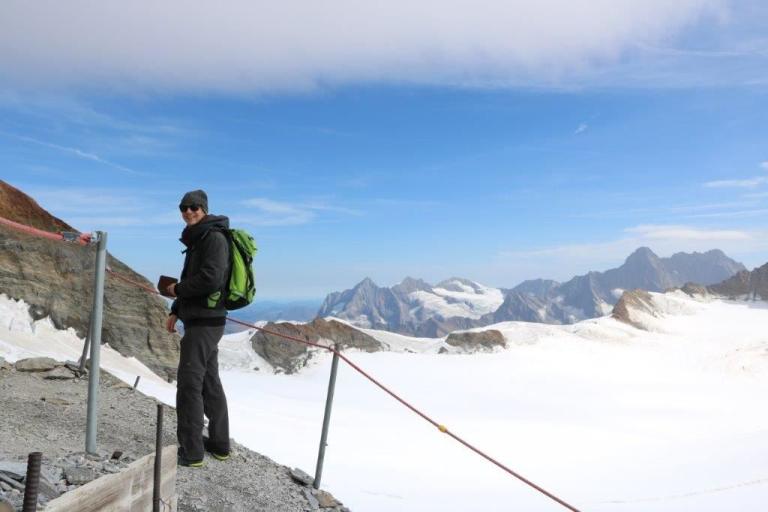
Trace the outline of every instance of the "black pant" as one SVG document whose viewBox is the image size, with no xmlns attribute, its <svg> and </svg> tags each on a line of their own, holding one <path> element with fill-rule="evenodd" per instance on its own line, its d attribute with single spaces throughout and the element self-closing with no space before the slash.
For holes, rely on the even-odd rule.
<svg viewBox="0 0 768 512">
<path fill-rule="evenodd" d="M 186 326 L 181 344 L 176 401 L 178 428 L 177 432 L 181 455 L 192 461 L 202 460 L 204 456 L 204 449 L 202 437 L 203 424 L 203 414 L 209 418 L 208 430 L 211 450 L 223 454 L 230 452 L 228 412 L 226 397 L 218 373 L 218 344 L 224 332 L 224 326 Z"/>
</svg>

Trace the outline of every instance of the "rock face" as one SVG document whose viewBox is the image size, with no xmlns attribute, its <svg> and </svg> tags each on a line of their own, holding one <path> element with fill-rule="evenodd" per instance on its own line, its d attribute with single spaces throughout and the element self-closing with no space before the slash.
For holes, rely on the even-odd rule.
<svg viewBox="0 0 768 512">
<path fill-rule="evenodd" d="M 688 295 L 692 297 L 705 297 L 709 295 L 707 287 L 694 283 L 686 283 L 680 290 Z"/>
<path fill-rule="evenodd" d="M 473 352 L 478 351 L 490 351 L 497 347 L 506 347 L 506 341 L 503 335 L 500 331 L 493 329 L 475 332 L 460 332 L 452 333 L 447 337 L 446 342 L 449 345 Z"/>
<path fill-rule="evenodd" d="M 734 299 L 740 298 L 745 299 L 760 299 L 764 300 L 768 299 L 768 263 L 760 267 L 754 269 L 750 272 L 745 270 L 739 272 L 735 275 L 728 279 L 715 285 L 709 286 L 708 290 L 712 293 Z"/>
<path fill-rule="evenodd" d="M 619 300 L 613 309 L 612 317 L 618 320 L 642 329 L 645 327 L 638 321 L 638 314 L 655 315 L 651 296 L 649 292 L 640 289 L 624 292 Z"/>
<path fill-rule="evenodd" d="M 335 343 L 341 348 L 355 348 L 368 352 L 378 351 L 383 348 L 380 342 L 368 335 L 341 322 L 333 320 L 316 319 L 310 323 L 306 324 L 280 323 L 269 323 L 264 326 L 266 330 L 314 343 L 330 344 Z M 294 373 L 306 365 L 312 356 L 313 352 L 308 345 L 286 339 L 259 331 L 250 339 L 255 352 L 269 362 L 272 366 L 290 374 Z"/>
<path fill-rule="evenodd" d="M 460 278 L 452 278 L 433 286 L 421 280 L 410 278 L 391 288 L 379 287 L 367 278 L 352 289 L 329 294 L 318 313 L 319 317 L 336 316 L 358 326 L 387 330 L 413 336 L 438 337 L 456 330 L 474 328 L 505 321 L 522 321 L 558 324 L 567 324 L 608 314 L 624 290 L 639 289 L 658 292 L 690 282 L 705 285 L 717 283 L 744 269 L 743 265 L 729 258 L 721 250 L 712 250 L 705 253 L 678 253 L 668 258 L 660 258 L 649 249 L 642 246 L 631 254 L 620 267 L 603 272 L 592 272 L 576 277 L 564 283 L 541 279 L 525 281 L 511 290 L 494 289 Z"/>
<path fill-rule="evenodd" d="M 49 316 L 57 328 L 74 328 L 81 337 L 86 337 L 92 301 L 95 247 L 48 240 L 0 226 L 0 292 L 30 304 L 30 313 L 35 319 Z M 165 302 L 157 296 L 150 295 L 138 288 L 106 276 L 102 341 L 126 356 L 133 356 L 161 375 L 174 375 L 178 360 L 179 336 L 165 332 L 164 326 L 167 310 Z M 53 232 L 74 230 L 71 226 L 52 216 L 27 195 L 0 180 L 0 215 L 10 220 Z M 151 287 L 152 283 L 109 254 L 107 264 L 112 270 Z"/>
</svg>

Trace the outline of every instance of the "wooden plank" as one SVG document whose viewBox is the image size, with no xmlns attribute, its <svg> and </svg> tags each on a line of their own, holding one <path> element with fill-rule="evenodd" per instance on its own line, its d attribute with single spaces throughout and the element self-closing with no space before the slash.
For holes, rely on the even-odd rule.
<svg viewBox="0 0 768 512">
<path fill-rule="evenodd" d="M 103 476 L 48 503 L 45 512 L 70 512 L 74 510 L 81 512 L 146 512 L 152 510 L 155 454 L 150 454 L 132 463 L 120 473 Z M 161 485 L 161 498 L 167 505 L 160 510 L 172 512 L 177 511 L 177 499 L 175 487 L 176 477 L 177 447 L 173 445 L 164 448 L 162 454 Z"/>
</svg>

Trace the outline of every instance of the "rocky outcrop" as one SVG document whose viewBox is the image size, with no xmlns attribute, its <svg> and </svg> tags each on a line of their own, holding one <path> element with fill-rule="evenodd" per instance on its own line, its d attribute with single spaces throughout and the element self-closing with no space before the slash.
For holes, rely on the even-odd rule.
<svg viewBox="0 0 768 512">
<path fill-rule="evenodd" d="M 723 296 L 732 299 L 739 299 L 743 298 L 755 300 L 757 299 L 768 300 L 768 263 L 760 267 L 754 269 L 750 272 L 745 270 L 740 272 L 728 279 L 722 282 L 707 288 L 711 293 Z"/>
<path fill-rule="evenodd" d="M 30 314 L 36 319 L 49 316 L 57 328 L 74 328 L 81 337 L 86 337 L 92 300 L 95 259 L 95 247 L 52 241 L 0 226 L 0 293 L 30 304 Z M 164 327 L 167 311 L 166 301 L 131 285 L 107 276 L 105 291 L 102 341 L 126 356 L 135 357 L 161 375 L 174 375 L 178 360 L 179 336 L 166 333 Z M 72 227 L 43 210 L 32 198 L 0 180 L 0 215 L 11 220 L 54 232 L 62 230 L 71 231 Z M 109 254 L 107 264 L 112 270 L 152 288 L 152 283 Z"/>
<path fill-rule="evenodd" d="M 314 343 L 320 343 L 330 345 L 336 344 L 341 349 L 354 348 L 368 352 L 374 352 L 383 348 L 380 342 L 372 337 L 344 323 L 334 320 L 316 319 L 308 324 L 278 323 L 269 323 L 264 326 L 264 330 Z M 289 374 L 294 373 L 306 365 L 314 353 L 310 346 L 261 331 L 257 331 L 250 340 L 255 352 L 277 369 Z"/>
<path fill-rule="evenodd" d="M 491 351 L 496 347 L 506 348 L 506 341 L 503 335 L 500 331 L 493 329 L 483 331 L 461 332 L 451 333 L 446 340 L 447 344 L 464 350 L 469 352 L 486 351 Z"/>
<path fill-rule="evenodd" d="M 652 297 L 649 292 L 640 289 L 624 292 L 619 300 L 614 307 L 611 316 L 615 319 L 643 330 L 644 326 L 640 320 L 643 315 L 648 315 L 655 316 L 655 312 L 653 306 Z"/>
<path fill-rule="evenodd" d="M 709 292 L 706 286 L 704 286 L 694 283 L 686 283 L 680 290 L 691 297 L 705 297 L 709 295 Z"/>
</svg>

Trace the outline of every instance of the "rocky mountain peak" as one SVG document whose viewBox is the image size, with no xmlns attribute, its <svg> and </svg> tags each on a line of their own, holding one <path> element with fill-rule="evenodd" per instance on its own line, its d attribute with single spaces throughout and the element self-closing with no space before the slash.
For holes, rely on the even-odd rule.
<svg viewBox="0 0 768 512">
<path fill-rule="evenodd" d="M 646 247 L 640 247 L 637 249 L 626 258 L 624 265 L 651 264 L 657 263 L 660 259 L 650 248 Z"/>
<path fill-rule="evenodd" d="M 32 198 L 23 192 L 0 179 L 0 217 L 1 217 L 39 229 L 52 232 L 67 231 L 75 231 L 72 227 L 60 219 L 52 215 L 44 209 Z"/>
<path fill-rule="evenodd" d="M 416 291 L 431 291 L 432 287 L 430 284 L 421 279 L 409 277 L 405 277 L 397 286 L 393 287 L 393 290 L 407 295 Z"/>
<path fill-rule="evenodd" d="M 365 277 L 365 278 L 356 285 L 355 285 L 354 289 L 374 289 L 378 288 L 378 287 L 374 281 L 370 278 L 369 277 Z"/>
</svg>

